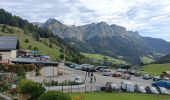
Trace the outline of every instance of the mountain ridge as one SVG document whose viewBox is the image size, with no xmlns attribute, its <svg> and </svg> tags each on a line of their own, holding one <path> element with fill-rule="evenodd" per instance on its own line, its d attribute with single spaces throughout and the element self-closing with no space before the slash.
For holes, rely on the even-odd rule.
<svg viewBox="0 0 170 100">
<path fill-rule="evenodd" d="M 43 27 L 42 28 L 51 30 L 53 33 L 63 39 L 77 50 L 81 52 L 92 53 L 100 54 L 113 57 L 122 56 L 128 61 L 132 63 L 140 63 L 140 57 L 143 56 L 151 56 L 154 60 L 161 56 L 156 54 L 160 53 L 162 54 L 166 54 L 170 53 L 170 43 L 166 41 L 160 39 L 143 37 L 136 31 L 129 31 L 124 27 L 116 25 L 115 24 L 109 25 L 105 22 L 95 23 L 79 26 L 73 26 L 75 25 L 70 26 L 63 24 L 59 21 L 50 19 L 51 23 L 50 24 L 48 19 L 41 27 Z M 155 44 L 151 42 L 153 41 L 157 41 L 159 45 L 160 46 L 155 46 Z"/>
</svg>

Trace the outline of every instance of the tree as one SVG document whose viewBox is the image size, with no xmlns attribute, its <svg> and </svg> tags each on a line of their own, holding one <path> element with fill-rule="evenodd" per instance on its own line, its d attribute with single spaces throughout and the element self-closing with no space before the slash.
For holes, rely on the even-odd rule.
<svg viewBox="0 0 170 100">
<path fill-rule="evenodd" d="M 53 48 L 53 45 L 50 41 L 49 47 L 52 48 Z"/>
<path fill-rule="evenodd" d="M 32 47 L 30 44 L 28 48 L 29 49 L 30 49 L 31 51 Z"/>
<path fill-rule="evenodd" d="M 37 42 L 38 41 L 40 40 L 40 35 L 39 34 L 35 34 L 35 38 Z"/>
<path fill-rule="evenodd" d="M 39 100 L 71 100 L 71 97 L 67 94 L 61 92 L 55 91 L 48 91 L 48 92 L 41 95 L 38 99 Z"/>
<path fill-rule="evenodd" d="M 35 81 L 29 80 L 24 79 L 20 81 L 17 86 L 17 92 L 22 95 L 25 95 L 23 96 L 27 99 L 26 100 L 28 99 L 29 100 L 37 100 L 38 97 L 45 92 L 45 88 L 43 87 L 41 83 L 33 82 Z"/>
<path fill-rule="evenodd" d="M 60 59 L 64 59 L 64 54 L 62 54 L 64 53 L 60 54 Z"/>
<path fill-rule="evenodd" d="M 103 59 L 105 61 L 109 60 L 108 59 L 108 58 L 104 56 Z"/>
<path fill-rule="evenodd" d="M 38 51 L 39 50 L 38 47 L 34 47 L 34 50 Z"/>
<path fill-rule="evenodd" d="M 29 43 L 29 40 L 27 39 L 24 40 L 25 43 Z"/>
</svg>

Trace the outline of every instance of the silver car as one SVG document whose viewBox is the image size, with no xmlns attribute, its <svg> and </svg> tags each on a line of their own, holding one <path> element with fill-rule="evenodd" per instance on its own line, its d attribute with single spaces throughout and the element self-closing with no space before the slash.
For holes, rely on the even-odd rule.
<svg viewBox="0 0 170 100">
<path fill-rule="evenodd" d="M 151 86 L 147 86 L 146 89 L 147 93 L 155 94 L 159 94 L 159 93 L 156 88 L 156 87 Z"/>
<path fill-rule="evenodd" d="M 160 93 L 161 94 L 169 94 L 169 93 L 166 88 L 162 87 L 157 87 L 157 89 Z"/>
<path fill-rule="evenodd" d="M 145 87 L 143 86 L 135 85 L 135 91 L 138 92 L 142 93 L 146 93 Z"/>
</svg>

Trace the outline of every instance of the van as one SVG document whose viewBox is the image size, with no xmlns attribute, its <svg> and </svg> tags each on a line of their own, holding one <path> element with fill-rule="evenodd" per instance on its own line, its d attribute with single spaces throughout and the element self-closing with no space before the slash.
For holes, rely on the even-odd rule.
<svg viewBox="0 0 170 100">
<path fill-rule="evenodd" d="M 135 90 L 135 85 L 132 83 L 127 81 L 123 81 L 121 84 L 121 89 L 123 89 L 125 91 L 130 92 L 134 92 Z"/>
</svg>

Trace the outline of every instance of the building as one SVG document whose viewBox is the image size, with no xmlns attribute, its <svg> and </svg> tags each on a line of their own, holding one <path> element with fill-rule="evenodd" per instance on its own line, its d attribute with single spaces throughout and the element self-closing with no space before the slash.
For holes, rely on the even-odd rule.
<svg viewBox="0 0 170 100">
<path fill-rule="evenodd" d="M 166 77 L 170 78 L 170 71 L 165 71 L 161 74 L 165 77 Z"/>
<path fill-rule="evenodd" d="M 16 58 L 17 54 L 17 49 L 19 49 L 19 43 L 17 37 L 12 37 L 4 36 L 0 36 L 0 63 L 6 64 L 4 63 L 9 64 L 13 58 Z"/>
</svg>

